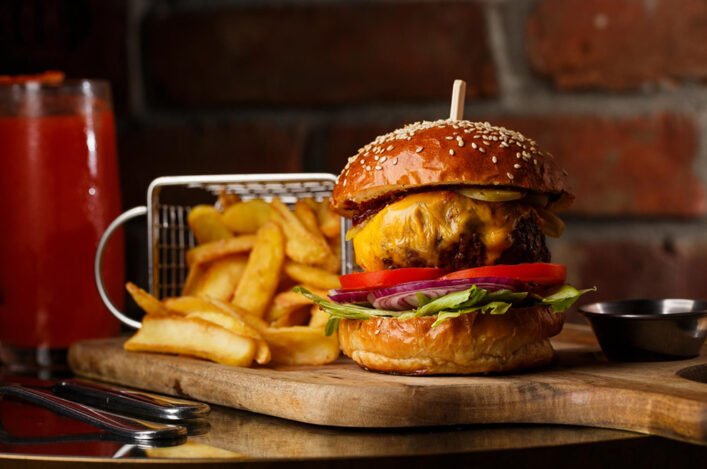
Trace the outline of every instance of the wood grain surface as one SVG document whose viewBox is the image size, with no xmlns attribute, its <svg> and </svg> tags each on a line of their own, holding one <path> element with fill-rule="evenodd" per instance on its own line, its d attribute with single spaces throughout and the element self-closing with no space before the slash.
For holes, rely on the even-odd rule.
<svg viewBox="0 0 707 469">
<path fill-rule="evenodd" d="M 558 361 L 550 368 L 518 374 L 479 376 L 407 377 L 365 372 L 345 357 L 330 365 L 314 367 L 276 367 L 236 368 L 184 357 L 122 351 L 122 339 L 104 339 L 76 343 L 70 350 L 69 359 L 72 369 L 80 375 L 144 389 L 313 424 L 349 427 L 404 427 L 496 423 L 537 423 L 568 424 L 628 430 L 703 444 L 707 444 L 707 384 L 690 380 L 676 374 L 681 370 L 694 366 L 692 376 L 700 376 L 701 367 L 707 370 L 707 349 L 703 348 L 701 357 L 689 360 L 639 363 L 608 363 L 587 328 L 569 324 L 553 342 L 558 352 Z"/>
</svg>

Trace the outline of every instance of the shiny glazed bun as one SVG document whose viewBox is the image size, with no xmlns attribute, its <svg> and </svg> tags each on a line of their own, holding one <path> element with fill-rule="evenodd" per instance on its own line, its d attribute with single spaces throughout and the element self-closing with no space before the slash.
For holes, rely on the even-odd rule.
<svg viewBox="0 0 707 469">
<path fill-rule="evenodd" d="M 447 320 L 433 328 L 436 317 L 424 317 L 401 320 L 390 318 L 376 318 L 364 320 L 341 319 L 338 332 L 342 351 L 365 369 L 382 372 L 413 375 L 458 374 L 501 372 L 542 366 L 552 362 L 555 353 L 548 339 L 560 332 L 566 315 L 551 312 L 548 307 L 538 306 L 530 308 L 512 308 L 504 315 L 494 315 L 471 313 Z"/>
<path fill-rule="evenodd" d="M 414 123 L 379 137 L 351 157 L 340 175 L 332 195 L 332 207 L 342 216 L 353 217 L 373 204 L 394 194 L 434 186 L 481 186 L 524 190 L 551 196 L 556 206 L 564 206 L 574 199 L 567 186 L 566 173 L 559 168 L 550 154 L 540 151 L 535 142 L 517 132 L 483 122 L 474 122 L 462 120 L 440 120 Z"/>
</svg>

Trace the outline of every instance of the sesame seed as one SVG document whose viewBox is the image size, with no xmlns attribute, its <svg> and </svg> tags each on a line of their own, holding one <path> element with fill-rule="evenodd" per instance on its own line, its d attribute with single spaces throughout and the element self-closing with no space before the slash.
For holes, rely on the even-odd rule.
<svg viewBox="0 0 707 469">
<path fill-rule="evenodd" d="M 520 169 L 521 167 L 521 165 L 519 164 L 514 164 L 513 168 L 514 167 L 516 169 Z"/>
<path fill-rule="evenodd" d="M 471 145 L 473 149 L 477 149 L 478 147 L 476 143 L 472 142 Z"/>
<path fill-rule="evenodd" d="M 375 168 L 375 170 L 379 171 L 383 168 L 379 165 L 376 165 Z"/>
<path fill-rule="evenodd" d="M 478 149 L 481 153 L 485 153 L 485 149 L 483 147 L 479 147 Z"/>
<path fill-rule="evenodd" d="M 498 161 L 496 156 L 492 156 L 492 162 L 495 164 L 497 164 Z"/>
<path fill-rule="evenodd" d="M 449 152 L 450 156 L 454 156 L 455 155 L 455 151 L 452 149 L 450 149 Z"/>
<path fill-rule="evenodd" d="M 392 160 L 393 165 L 397 165 L 398 161 L 398 160 L 397 156 L 396 158 Z"/>
<path fill-rule="evenodd" d="M 537 159 L 534 159 L 533 161 L 534 165 L 538 165 L 538 163 Z"/>
<path fill-rule="evenodd" d="M 370 165 L 366 165 L 365 168 L 368 172 L 369 171 L 371 170 L 371 166 Z"/>
<path fill-rule="evenodd" d="M 464 145 L 464 141 L 461 139 L 458 140 L 458 145 L 459 147 L 463 147 Z"/>
<path fill-rule="evenodd" d="M 422 146 L 418 146 L 415 151 L 417 152 L 415 153 L 421 153 L 423 151 L 423 147 Z"/>
<path fill-rule="evenodd" d="M 445 139 L 448 140 L 452 140 L 455 139 L 451 136 L 446 136 Z"/>
<path fill-rule="evenodd" d="M 393 145 L 389 145 L 386 149 L 387 151 L 391 151 L 395 148 L 394 147 Z"/>
<path fill-rule="evenodd" d="M 382 157 L 381 157 L 379 161 L 380 163 L 384 163 L 387 159 L 388 158 L 384 156 Z"/>
<path fill-rule="evenodd" d="M 374 160 L 377 161 L 378 161 L 380 157 L 377 155 L 375 157 L 374 155 Z"/>
<path fill-rule="evenodd" d="M 521 153 L 519 152 L 516 153 L 516 158 L 520 159 L 521 157 Z"/>
<path fill-rule="evenodd" d="M 512 180 L 514 179 L 514 177 L 511 173 L 507 172 L 506 174 L 509 179 Z"/>
<path fill-rule="evenodd" d="M 348 181 L 349 180 L 345 179 L 343 181 L 343 186 L 346 187 Z"/>
</svg>

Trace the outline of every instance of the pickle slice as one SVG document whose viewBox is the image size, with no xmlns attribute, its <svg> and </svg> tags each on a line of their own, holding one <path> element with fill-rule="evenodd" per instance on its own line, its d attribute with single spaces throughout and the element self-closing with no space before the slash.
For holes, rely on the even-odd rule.
<svg viewBox="0 0 707 469">
<path fill-rule="evenodd" d="M 458 189 L 458 193 L 467 197 L 477 200 L 489 202 L 503 202 L 521 199 L 525 194 L 520 191 L 497 189 L 466 188 L 465 188 Z"/>
<path fill-rule="evenodd" d="M 565 228 L 565 224 L 556 214 L 549 210 L 545 209 L 541 209 L 536 211 L 541 219 L 541 229 L 546 236 L 557 238 L 561 236 Z"/>
</svg>

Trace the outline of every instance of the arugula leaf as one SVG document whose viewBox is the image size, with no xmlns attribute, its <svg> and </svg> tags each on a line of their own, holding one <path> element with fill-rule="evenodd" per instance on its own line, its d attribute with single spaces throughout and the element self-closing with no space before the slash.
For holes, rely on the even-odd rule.
<svg viewBox="0 0 707 469">
<path fill-rule="evenodd" d="M 550 305 L 552 312 L 557 313 L 562 313 L 571 307 L 583 294 L 597 290 L 596 287 L 590 288 L 591 289 L 578 290 L 574 287 L 570 285 L 564 285 L 552 294 L 539 300 L 543 304 Z"/>
<path fill-rule="evenodd" d="M 417 301 L 417 306 L 418 308 L 425 305 L 431 301 L 433 301 L 428 296 L 420 292 L 415 293 L 415 294 Z"/>
<path fill-rule="evenodd" d="M 483 296 L 486 292 L 485 290 L 477 288 L 474 284 L 470 289 L 453 292 L 437 298 L 418 308 L 415 314 L 418 317 L 433 315 L 443 310 L 448 310 L 455 309 L 468 302 L 471 300 L 478 301 L 479 295 Z"/>
<path fill-rule="evenodd" d="M 395 317 L 405 312 L 403 311 L 396 311 L 380 310 L 359 305 L 351 304 L 343 304 L 337 303 L 312 293 L 303 287 L 297 286 L 292 291 L 301 294 L 314 303 L 318 305 L 324 310 L 333 316 L 341 318 L 352 319 L 368 319 L 375 316 Z"/>
<path fill-rule="evenodd" d="M 338 329 L 340 321 L 340 318 L 332 316 L 330 316 L 325 326 L 325 328 L 324 332 L 326 336 L 330 336 L 331 335 Z"/>
<path fill-rule="evenodd" d="M 507 289 L 503 289 L 492 292 L 488 292 L 485 299 L 491 302 L 495 301 L 499 301 L 511 303 L 517 303 L 527 298 L 529 292 L 514 292 Z"/>
<path fill-rule="evenodd" d="M 511 303 L 508 303 L 499 301 L 495 301 L 483 305 L 479 305 L 474 307 L 455 311 L 443 311 L 439 313 L 437 319 L 432 325 L 432 327 L 436 327 L 444 321 L 461 316 L 461 315 L 479 311 L 483 314 L 500 315 L 505 314 L 511 306 Z"/>
<path fill-rule="evenodd" d="M 301 294 L 319 306 L 331 315 L 325 327 L 325 333 L 330 336 L 338 327 L 340 319 L 368 319 L 372 317 L 394 317 L 402 320 L 418 317 L 438 315 L 432 327 L 435 327 L 446 320 L 477 311 L 483 314 L 499 315 L 504 314 L 510 309 L 513 304 L 526 300 L 530 296 L 535 303 L 549 305 L 553 313 L 560 313 L 565 311 L 575 303 L 579 297 L 588 292 L 596 291 L 596 287 L 589 289 L 579 290 L 569 285 L 564 285 L 546 297 L 526 292 L 515 292 L 505 289 L 491 292 L 473 285 L 468 289 L 449 293 L 433 300 L 421 293 L 416 293 L 416 298 L 419 306 L 415 309 L 404 311 L 396 311 L 382 310 L 355 304 L 340 304 L 314 294 L 302 287 L 296 287 L 292 290 Z"/>
</svg>

